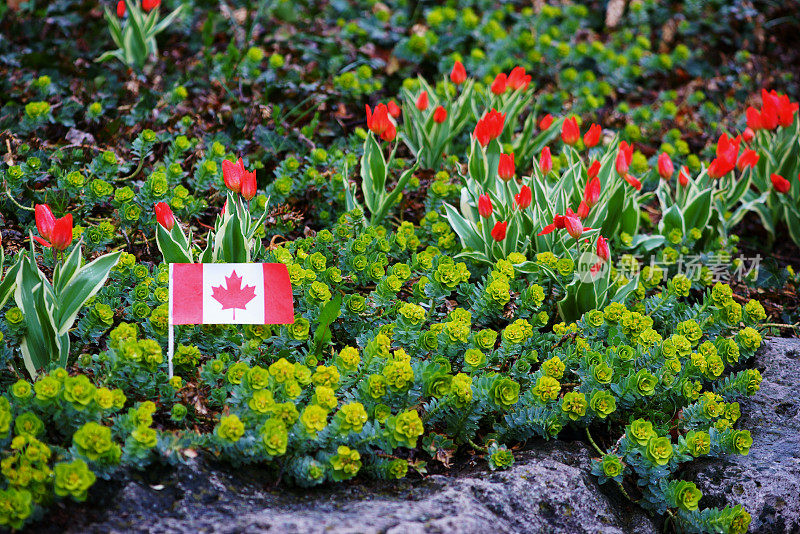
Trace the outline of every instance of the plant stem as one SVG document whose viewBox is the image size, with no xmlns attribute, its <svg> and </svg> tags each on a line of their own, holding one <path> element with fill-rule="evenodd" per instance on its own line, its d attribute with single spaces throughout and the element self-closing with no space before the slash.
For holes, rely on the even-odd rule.
<svg viewBox="0 0 800 534">
<path fill-rule="evenodd" d="M 585 431 L 588 439 L 590 443 L 593 447 L 601 456 L 606 454 L 599 448 L 599 447 L 593 439 L 590 432 L 588 427 L 586 427 Z"/>
</svg>

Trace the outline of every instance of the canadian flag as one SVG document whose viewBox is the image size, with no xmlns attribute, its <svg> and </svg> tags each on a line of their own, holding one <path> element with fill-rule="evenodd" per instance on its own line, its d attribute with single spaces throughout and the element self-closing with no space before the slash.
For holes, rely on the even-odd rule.
<svg viewBox="0 0 800 534">
<path fill-rule="evenodd" d="M 169 312 L 170 325 L 189 324 L 290 324 L 294 322 L 293 298 L 287 266 L 279 263 L 178 264 L 173 262 L 170 266 L 170 289 Z"/>
</svg>

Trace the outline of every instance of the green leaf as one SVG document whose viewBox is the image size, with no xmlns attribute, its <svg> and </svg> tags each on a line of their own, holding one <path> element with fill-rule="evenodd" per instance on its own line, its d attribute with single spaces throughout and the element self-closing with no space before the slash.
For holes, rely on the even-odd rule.
<svg viewBox="0 0 800 534">
<path fill-rule="evenodd" d="M 189 249 L 182 246 L 176 241 L 174 233 L 169 232 L 159 224 L 156 224 L 156 242 L 165 263 L 193 263 L 191 252 Z"/>
<path fill-rule="evenodd" d="M 55 323 L 58 335 L 63 335 L 69 331 L 78 313 L 85 303 L 101 289 L 109 275 L 111 270 L 117 262 L 123 252 L 119 251 L 107 254 L 96 259 L 80 269 L 65 287 L 63 291 L 58 296 L 58 304 L 55 317 Z"/>
<path fill-rule="evenodd" d="M 312 351 L 315 355 L 320 356 L 324 347 L 331 341 L 332 337 L 330 326 L 339 316 L 341 312 L 342 295 L 338 293 L 321 309 L 319 320 L 319 325 L 316 330 L 313 339 L 313 349 Z"/>
<path fill-rule="evenodd" d="M 444 203 L 447 218 L 454 231 L 459 235 L 462 245 L 476 251 L 482 250 L 484 245 L 483 241 L 476 227 L 462 216 L 457 209 L 447 203 Z"/>
<path fill-rule="evenodd" d="M 15 263 L 11 265 L 0 282 L 0 308 L 2 308 L 13 293 L 16 287 L 18 273 L 23 261 L 24 261 L 27 253 L 23 250 L 17 255 Z M 3 263 L 0 262 L 0 269 Z"/>
</svg>

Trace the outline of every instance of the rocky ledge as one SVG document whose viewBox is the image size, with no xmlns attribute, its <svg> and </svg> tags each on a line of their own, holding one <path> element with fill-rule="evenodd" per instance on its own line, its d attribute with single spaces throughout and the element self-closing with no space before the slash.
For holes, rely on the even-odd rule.
<svg viewBox="0 0 800 534">
<path fill-rule="evenodd" d="M 507 471 L 493 472 L 477 467 L 463 467 L 456 473 L 394 483 L 365 481 L 312 490 L 288 490 L 264 484 L 265 474 L 251 468 L 235 470 L 198 461 L 173 469 L 151 471 L 128 481 L 94 489 L 88 503 L 62 505 L 52 511 L 45 523 L 31 525 L 31 532 L 199 532 L 352 533 L 373 532 L 398 533 L 545 532 L 639 533 L 660 532 L 659 525 L 619 495 L 613 487 L 600 487 L 588 470 L 592 451 L 582 442 L 557 442 L 533 444 L 530 450 L 517 454 L 516 464 Z M 703 492 L 702 506 L 722 506 L 726 503 L 742 503 L 752 515 L 752 533 L 800 533 L 800 340 L 774 339 L 755 358 L 764 379 L 758 396 L 744 401 L 742 427 L 751 429 L 754 440 L 751 456 L 693 462 L 683 476 L 696 481 Z"/>
</svg>

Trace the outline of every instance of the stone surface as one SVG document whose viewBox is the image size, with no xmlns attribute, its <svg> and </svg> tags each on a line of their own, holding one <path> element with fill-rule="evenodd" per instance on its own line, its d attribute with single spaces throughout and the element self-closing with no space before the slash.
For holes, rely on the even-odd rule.
<svg viewBox="0 0 800 534">
<path fill-rule="evenodd" d="M 517 461 L 510 470 L 491 473 L 484 464 L 453 469 L 451 473 L 395 482 L 359 481 L 309 490 L 277 489 L 266 472 L 252 467 L 234 469 L 199 460 L 176 468 L 154 468 L 121 483 L 98 483 L 88 502 L 82 505 L 59 503 L 44 523 L 30 525 L 30 532 L 105 533 L 109 532 L 330 533 L 470 533 L 474 532 L 545 533 L 660 533 L 660 522 L 651 520 L 643 511 L 624 500 L 612 486 L 600 487 L 589 472 L 590 450 L 583 442 L 530 442 L 530 450 L 516 454 Z M 771 340 L 755 359 L 764 379 L 758 396 L 742 401 L 743 428 L 750 428 L 755 442 L 749 456 L 693 462 L 685 471 L 684 478 L 697 481 L 704 494 L 702 506 L 723 506 L 727 503 L 742 503 L 753 516 L 751 532 L 781 533 L 800 532 L 800 340 Z"/>
<path fill-rule="evenodd" d="M 130 480 L 122 488 L 80 508 L 70 505 L 54 512 L 47 527 L 31 525 L 38 532 L 178 532 L 185 533 L 208 532 L 230 533 L 247 532 L 304 533 L 326 532 L 349 533 L 470 533 L 475 532 L 540 533 L 544 532 L 647 533 L 656 531 L 653 523 L 642 510 L 623 501 L 613 492 L 604 493 L 588 471 L 590 451 L 583 443 L 542 442 L 535 450 L 520 453 L 514 466 L 504 472 L 491 472 L 482 468 L 466 468 L 456 475 L 435 475 L 422 480 L 387 482 L 367 481 L 309 490 L 266 489 L 258 470 L 247 469 L 240 471 L 215 469 L 200 461 L 163 473 L 147 473 L 147 479 Z"/>
<path fill-rule="evenodd" d="M 703 494 L 702 506 L 723 506 L 727 504 L 742 504 L 752 516 L 751 531 L 762 533 L 800 533 L 800 339 L 773 339 L 757 354 L 755 364 L 762 374 L 763 380 L 758 394 L 741 402 L 742 420 L 737 426 L 751 430 L 753 444 L 749 455 L 693 462 L 685 472 L 685 478 L 696 481 Z"/>
</svg>

